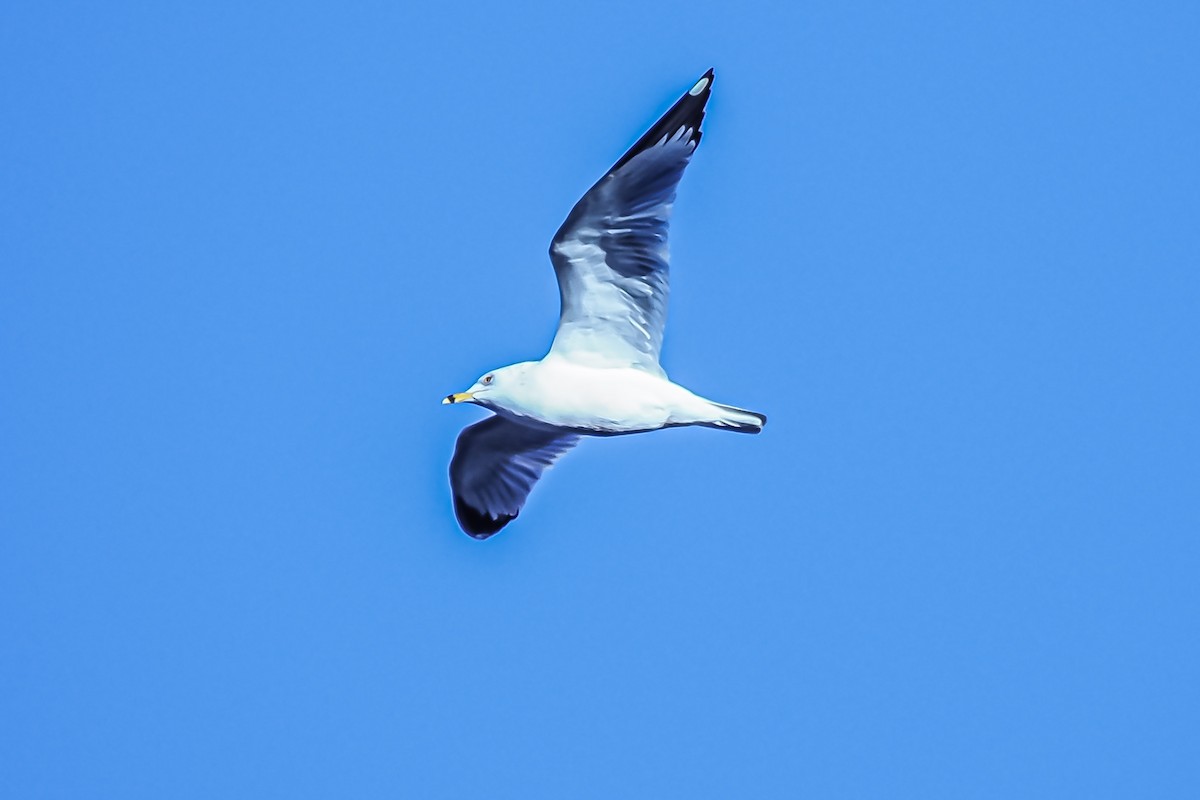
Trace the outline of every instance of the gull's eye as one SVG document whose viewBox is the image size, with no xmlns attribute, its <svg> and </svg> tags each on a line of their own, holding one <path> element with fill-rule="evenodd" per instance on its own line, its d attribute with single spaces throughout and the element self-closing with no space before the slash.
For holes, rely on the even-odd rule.
<svg viewBox="0 0 1200 800">
<path fill-rule="evenodd" d="M 491 385 L 494 379 L 494 375 L 489 374 L 483 378 L 482 383 L 485 385 Z"/>
</svg>

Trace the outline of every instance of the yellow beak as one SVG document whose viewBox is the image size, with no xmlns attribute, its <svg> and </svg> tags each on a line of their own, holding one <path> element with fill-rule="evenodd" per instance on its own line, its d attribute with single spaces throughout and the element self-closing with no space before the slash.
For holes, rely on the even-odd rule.
<svg viewBox="0 0 1200 800">
<path fill-rule="evenodd" d="M 454 404 L 473 400 L 474 395 L 470 393 L 455 393 L 449 395 L 442 400 L 442 404 Z"/>
</svg>

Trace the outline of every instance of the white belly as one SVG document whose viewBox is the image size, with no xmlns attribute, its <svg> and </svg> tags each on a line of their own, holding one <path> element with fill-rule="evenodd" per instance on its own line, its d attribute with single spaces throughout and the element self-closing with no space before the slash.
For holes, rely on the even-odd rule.
<svg viewBox="0 0 1200 800">
<path fill-rule="evenodd" d="M 687 390 L 664 379 L 637 369 L 619 368 L 595 368 L 576 365 L 561 359 L 549 358 L 539 364 L 517 405 L 509 410 L 530 420 L 547 425 L 600 435 L 630 433 L 653 430 L 674 424 L 685 424 L 703 415 L 703 401 Z"/>
</svg>

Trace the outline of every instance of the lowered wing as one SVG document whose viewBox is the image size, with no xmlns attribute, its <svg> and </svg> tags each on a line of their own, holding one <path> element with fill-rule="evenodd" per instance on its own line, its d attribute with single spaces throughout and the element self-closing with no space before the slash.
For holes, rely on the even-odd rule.
<svg viewBox="0 0 1200 800">
<path fill-rule="evenodd" d="M 474 538 L 485 539 L 498 531 L 518 515 L 530 491 L 546 469 L 577 443 L 580 437 L 574 434 L 526 427 L 497 415 L 466 427 L 459 436 L 449 470 L 455 513 L 462 529 Z"/>
</svg>

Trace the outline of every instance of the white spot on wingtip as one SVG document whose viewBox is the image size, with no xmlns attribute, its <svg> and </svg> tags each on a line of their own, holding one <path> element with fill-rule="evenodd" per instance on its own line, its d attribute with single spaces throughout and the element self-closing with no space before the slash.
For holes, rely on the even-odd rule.
<svg viewBox="0 0 1200 800">
<path fill-rule="evenodd" d="M 708 77 L 703 77 L 696 83 L 688 93 L 689 95 L 694 96 L 698 95 L 705 89 L 709 82 Z"/>
</svg>

